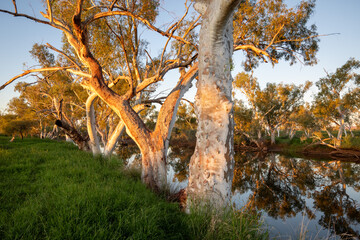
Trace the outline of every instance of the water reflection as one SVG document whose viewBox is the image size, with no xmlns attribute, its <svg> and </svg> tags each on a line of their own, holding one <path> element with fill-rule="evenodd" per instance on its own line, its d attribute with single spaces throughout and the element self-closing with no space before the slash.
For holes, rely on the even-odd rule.
<svg viewBox="0 0 360 240">
<path fill-rule="evenodd" d="M 356 239 L 360 238 L 360 164 L 348 162 L 344 163 L 337 161 L 319 161 L 288 157 L 276 154 L 262 155 L 242 152 L 235 155 L 236 165 L 234 173 L 233 190 L 234 194 L 233 198 L 234 204 L 237 208 L 245 207 L 251 210 L 263 212 L 266 222 L 272 230 L 271 236 L 282 237 L 287 239 L 290 237 L 295 238 L 299 237 L 298 228 L 301 225 L 305 226 L 309 236 L 320 238 L 335 234 L 340 238 L 345 238 Z M 169 155 L 169 165 L 174 171 L 173 180 L 177 182 L 186 182 L 188 174 L 188 165 L 192 152 L 181 149 L 173 149 Z"/>
</svg>

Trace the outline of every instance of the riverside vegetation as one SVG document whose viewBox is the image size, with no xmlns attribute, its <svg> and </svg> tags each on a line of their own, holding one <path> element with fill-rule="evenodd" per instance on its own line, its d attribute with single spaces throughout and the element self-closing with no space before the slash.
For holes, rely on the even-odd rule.
<svg viewBox="0 0 360 240">
<path fill-rule="evenodd" d="M 115 157 L 108 160 L 101 158 L 93 158 L 91 153 L 80 151 L 71 143 L 40 139 L 27 139 L 9 142 L 9 137 L 0 136 L 0 239 L 267 239 L 267 234 L 261 226 L 259 216 L 244 212 L 231 212 L 226 216 L 218 217 L 207 212 L 194 212 L 187 214 L 181 212 L 177 204 L 166 201 L 166 195 L 158 196 L 148 189 L 141 182 L 139 172 L 125 168 L 121 160 Z"/>
</svg>

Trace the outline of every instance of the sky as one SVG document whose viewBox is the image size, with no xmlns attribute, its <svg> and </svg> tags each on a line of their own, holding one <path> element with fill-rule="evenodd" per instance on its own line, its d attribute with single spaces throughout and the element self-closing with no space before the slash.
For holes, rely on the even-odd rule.
<svg viewBox="0 0 360 240">
<path fill-rule="evenodd" d="M 273 67 L 271 64 L 261 64 L 254 72 L 262 88 L 269 82 L 302 84 L 308 80 L 315 83 L 320 78 L 326 76 L 325 70 L 331 73 L 341 66 L 351 57 L 360 59 L 360 0 L 317 0 L 315 11 L 309 23 L 316 24 L 319 35 L 338 34 L 320 37 L 318 57 L 318 64 L 314 66 L 305 66 L 301 64 L 290 66 L 288 62 L 281 61 Z M 42 24 L 36 23 L 26 18 L 17 18 L 0 12 L 0 86 L 24 70 L 36 64 L 29 53 L 33 44 L 38 43 L 49 43 L 61 49 L 61 31 Z M 161 0 L 164 11 L 155 25 L 163 29 L 164 23 L 182 17 L 184 1 L 176 0 Z M 18 0 L 18 11 L 41 18 L 40 10 L 44 11 L 40 0 Z M 0 92 L 0 111 L 4 111 L 10 99 L 19 95 L 14 90 L 15 82 Z M 150 48 L 150 54 L 155 56 L 160 50 L 156 47 L 162 45 L 167 40 L 155 34 L 145 36 L 150 43 L 155 41 L 158 45 Z M 178 75 L 174 70 L 166 78 L 160 90 L 164 92 L 174 86 Z M 235 51 L 234 58 L 235 67 L 232 73 L 233 76 L 242 71 L 242 54 Z M 0 0 L 0 9 L 13 10 L 12 0 Z M 312 95 L 317 91 L 314 85 L 304 99 L 310 102 Z M 194 86 L 185 97 L 192 99 L 196 91 Z M 286 0 L 291 7 L 300 1 L 294 0 Z M 34 81 L 30 76 L 18 81 Z"/>
</svg>

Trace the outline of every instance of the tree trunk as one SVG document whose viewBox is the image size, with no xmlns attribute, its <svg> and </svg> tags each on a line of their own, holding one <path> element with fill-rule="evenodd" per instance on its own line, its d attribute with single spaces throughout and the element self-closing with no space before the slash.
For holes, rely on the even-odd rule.
<svg viewBox="0 0 360 240">
<path fill-rule="evenodd" d="M 103 155 L 106 157 L 112 156 L 111 155 L 114 150 L 119 139 L 122 135 L 125 129 L 125 125 L 120 119 L 120 121 L 111 135 L 107 141 L 104 147 L 104 151 Z"/>
<path fill-rule="evenodd" d="M 271 139 L 271 145 L 275 144 L 276 141 L 275 140 L 276 130 L 275 129 L 271 129 L 270 131 Z"/>
<path fill-rule="evenodd" d="M 55 124 L 63 129 L 67 135 L 71 138 L 81 151 L 82 150 L 89 151 L 90 149 L 89 145 L 88 144 L 88 140 L 81 135 L 78 131 L 71 126 L 65 122 L 60 120 L 56 120 Z"/>
<path fill-rule="evenodd" d="M 197 2 L 196 10 L 204 16 L 200 33 L 199 60 L 199 79 L 197 83 L 197 93 L 195 99 L 195 111 L 198 119 L 197 138 L 195 151 L 190 161 L 189 172 L 189 183 L 187 189 L 187 207 L 189 211 L 192 204 L 210 204 L 216 209 L 221 210 L 230 203 L 234 164 L 233 133 L 234 129 L 233 114 L 231 66 L 231 59 L 233 48 L 233 31 L 232 22 L 234 9 L 240 1 L 213 0 L 209 1 Z"/>
<path fill-rule="evenodd" d="M 93 93 L 87 98 L 86 103 L 86 109 L 87 125 L 87 129 L 89 137 L 89 139 L 88 144 L 94 156 L 95 155 L 101 154 L 100 147 L 99 139 L 97 133 L 96 126 L 95 113 L 94 106 L 94 102 L 97 96 L 97 93 Z"/>
<path fill-rule="evenodd" d="M 125 125 L 123 121 L 121 119 L 118 124 L 114 130 L 111 134 L 104 147 L 104 156 L 107 157 L 111 156 L 111 155 L 115 148 L 118 141 L 122 135 L 125 129 Z M 135 106 L 134 107 L 134 111 L 138 113 L 145 109 L 145 105 L 143 104 L 139 104 Z"/>
<path fill-rule="evenodd" d="M 339 124 L 338 137 L 337 135 L 336 142 L 336 147 L 340 147 L 341 145 L 342 138 L 344 130 L 345 124 L 344 120 L 345 119 L 341 118 Z"/>
<path fill-rule="evenodd" d="M 167 156 L 167 148 L 162 142 L 156 143 L 150 142 L 152 140 L 148 139 L 150 140 L 148 145 L 147 148 L 141 148 L 142 160 L 142 172 L 141 177 L 143 182 L 149 187 L 157 192 L 164 190 L 167 182 L 166 158 Z"/>
<path fill-rule="evenodd" d="M 166 157 L 165 153 L 167 149 L 167 145 L 173 124 L 178 104 L 185 91 L 187 90 L 195 76 L 197 68 L 191 68 L 183 79 L 182 77 L 178 84 L 169 95 L 160 110 L 156 128 L 153 133 L 149 130 L 136 112 L 131 106 L 129 102 L 136 90 L 132 84 L 126 93 L 121 96 L 111 90 L 104 80 L 102 68 L 99 63 L 89 50 L 88 43 L 87 32 L 81 18 L 83 1 L 78 1 L 75 14 L 72 19 L 73 27 L 73 32 L 64 31 L 69 43 L 74 47 L 80 60 L 89 68 L 91 75 L 87 80 L 85 84 L 91 91 L 96 92 L 98 96 L 112 108 L 125 124 L 128 134 L 135 142 L 140 149 L 143 156 L 143 181 L 150 187 L 154 189 L 162 188 L 164 175 L 166 180 L 166 170 L 163 174 L 166 164 Z M 165 150 L 159 152 L 159 149 Z"/>
<path fill-rule="evenodd" d="M 296 133 L 296 129 L 295 131 L 291 126 L 289 134 L 289 138 L 291 141 L 294 137 Z"/>
</svg>

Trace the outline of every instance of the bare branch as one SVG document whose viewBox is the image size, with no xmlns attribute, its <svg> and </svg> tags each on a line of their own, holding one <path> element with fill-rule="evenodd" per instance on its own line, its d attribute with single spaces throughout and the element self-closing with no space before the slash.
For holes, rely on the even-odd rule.
<svg viewBox="0 0 360 240">
<path fill-rule="evenodd" d="M 50 0 L 46 0 L 47 4 L 48 11 L 50 23 L 53 23 L 53 17 L 51 5 Z"/>
<path fill-rule="evenodd" d="M 129 89 L 129 91 L 133 92 L 134 85 L 134 81 L 132 75 L 129 61 L 128 60 L 128 56 L 127 49 L 126 49 L 124 37 L 122 33 L 122 29 L 119 23 L 118 22 L 118 26 L 120 30 L 120 37 L 111 27 L 106 20 L 106 24 L 111 31 L 116 37 L 120 43 L 124 52 L 125 56 L 125 60 L 128 70 L 129 76 L 130 77 L 126 79 L 128 82 L 130 86 Z M 130 96 L 133 95 L 129 93 L 128 95 Z"/>
<path fill-rule="evenodd" d="M 67 71 L 76 75 L 88 78 L 91 78 L 92 77 L 91 74 L 86 73 L 81 71 L 77 71 L 72 69 L 68 69 L 65 71 Z"/>
<path fill-rule="evenodd" d="M 28 70 L 23 72 L 23 73 L 16 76 L 11 79 L 1 86 L 0 85 L 0 90 L 4 89 L 5 87 L 13 82 L 18 79 L 31 73 L 36 72 L 52 71 L 65 70 L 71 70 L 69 69 L 75 67 L 73 66 L 69 66 L 65 67 L 52 67 L 48 68 L 34 69 Z"/>
<path fill-rule="evenodd" d="M 46 25 L 51 25 L 51 23 L 37 18 L 31 16 L 26 14 L 17 13 L 17 9 L 16 8 L 16 12 L 12 12 L 2 9 L 0 9 L 0 12 L 6 13 L 12 15 L 16 17 L 24 17 L 39 23 L 48 24 Z"/>
<path fill-rule="evenodd" d="M 276 33 L 273 37 L 269 44 L 268 44 L 264 50 L 265 51 L 272 45 L 273 45 L 275 39 L 283 28 L 285 24 L 282 24 L 278 31 Z"/>
<path fill-rule="evenodd" d="M 17 9 L 16 0 L 12 0 L 14 6 L 15 14 L 17 14 Z"/>
<path fill-rule="evenodd" d="M 235 45 L 234 47 L 234 51 L 241 50 L 251 50 L 257 54 L 257 55 L 261 56 L 265 56 L 271 60 L 271 61 L 276 63 L 278 62 L 277 59 L 273 58 L 264 50 L 258 48 L 252 45 L 246 44 L 248 45 Z"/>
<path fill-rule="evenodd" d="M 54 51 L 55 51 L 63 55 L 64 56 L 71 62 L 80 70 L 81 68 L 81 66 L 74 60 L 69 56 L 62 51 L 54 47 L 48 43 L 46 43 L 46 46 Z"/>
<path fill-rule="evenodd" d="M 118 0 L 113 0 L 113 1 L 110 6 L 109 8 L 111 11 L 114 7 L 114 6 Z"/>
<path fill-rule="evenodd" d="M 110 16 L 114 16 L 118 15 L 125 16 L 129 16 L 133 18 L 135 18 L 140 21 L 144 24 L 149 28 L 159 33 L 163 36 L 170 37 L 170 34 L 161 30 L 153 25 L 146 19 L 136 15 L 128 11 L 110 11 L 106 12 L 101 12 L 96 14 L 92 17 L 88 19 L 84 22 L 84 25 L 90 24 L 92 22 L 98 19 L 104 18 Z M 179 41 L 185 43 L 183 44 L 188 44 L 193 45 L 192 43 L 178 36 L 171 36 L 175 39 Z"/>
<path fill-rule="evenodd" d="M 187 99 L 183 98 L 181 100 L 189 103 L 192 108 L 194 109 L 195 107 L 194 103 Z"/>
<path fill-rule="evenodd" d="M 160 71 L 162 67 L 163 63 L 163 59 L 167 46 L 171 39 L 173 35 L 176 30 L 175 28 L 173 31 L 172 29 L 172 31 L 166 42 L 162 52 L 159 64 L 158 73 L 158 75 L 160 75 Z"/>
</svg>

